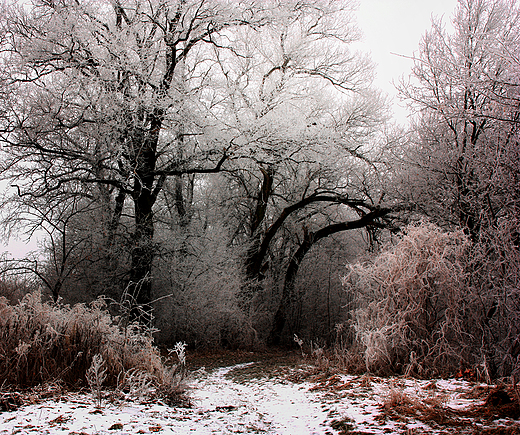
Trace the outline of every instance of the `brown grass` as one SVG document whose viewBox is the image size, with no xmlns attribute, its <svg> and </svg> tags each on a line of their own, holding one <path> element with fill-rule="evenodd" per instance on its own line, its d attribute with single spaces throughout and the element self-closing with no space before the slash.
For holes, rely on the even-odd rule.
<svg viewBox="0 0 520 435">
<path fill-rule="evenodd" d="M 483 395 L 482 390 L 477 391 L 477 397 L 484 399 L 483 403 L 463 409 L 455 410 L 446 405 L 446 395 L 437 392 L 437 388 L 433 388 L 433 382 L 422 389 L 429 392 L 425 396 L 421 391 L 417 394 L 404 392 L 398 385 L 392 387 L 380 405 L 381 413 L 377 420 L 383 421 L 389 419 L 396 421 L 407 421 L 407 419 L 414 419 L 430 425 L 434 424 L 446 427 L 456 427 L 467 428 L 471 427 L 475 419 L 491 422 L 500 419 L 518 419 L 520 415 L 520 408 L 509 388 L 502 386 L 490 389 Z M 487 428 L 485 434 L 514 434 L 518 433 L 519 428 L 516 424 L 514 431 L 504 431 L 505 427 Z"/>
<path fill-rule="evenodd" d="M 167 390 L 177 390 L 170 385 L 179 383 L 177 373 L 164 365 L 159 352 L 154 345 L 152 334 L 134 323 L 125 327 L 121 325 L 109 314 L 103 301 L 99 300 L 90 305 L 79 304 L 72 306 L 55 304 L 43 301 L 40 293 L 27 294 L 17 305 L 12 305 L 4 298 L 0 298 L 0 385 L 2 389 L 30 387 L 57 382 L 69 388 L 87 387 L 86 376 L 95 355 L 101 356 L 105 373 L 104 386 L 120 387 L 127 382 L 131 374 L 148 377 L 152 386 L 162 386 Z"/>
<path fill-rule="evenodd" d="M 384 420 L 390 418 L 398 421 L 407 418 L 412 418 L 429 424 L 434 423 L 444 426 L 456 427 L 465 424 L 457 418 L 457 414 L 452 410 L 444 405 L 446 397 L 442 394 L 434 393 L 429 393 L 426 397 L 416 395 L 408 394 L 400 388 L 396 386 L 390 390 L 380 406 L 382 412 L 378 419 Z"/>
</svg>

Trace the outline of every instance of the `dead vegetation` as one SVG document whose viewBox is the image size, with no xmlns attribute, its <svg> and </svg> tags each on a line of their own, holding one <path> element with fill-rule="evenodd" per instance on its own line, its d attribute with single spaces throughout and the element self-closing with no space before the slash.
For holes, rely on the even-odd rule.
<svg viewBox="0 0 520 435">
<path fill-rule="evenodd" d="M 379 407 L 381 414 L 376 418 L 382 422 L 387 420 L 402 421 L 407 422 L 412 419 L 427 424 L 432 427 L 460 428 L 466 432 L 471 429 L 470 433 L 484 433 L 476 429 L 479 425 L 483 431 L 485 426 L 494 426 L 493 428 L 487 427 L 485 433 L 505 433 L 512 434 L 520 433 L 520 426 L 513 422 L 520 418 L 520 405 L 512 393 L 510 386 L 485 387 L 480 390 L 470 405 L 465 407 L 453 407 L 448 403 L 449 395 L 444 391 L 439 391 L 432 382 L 425 388 L 412 391 L 406 391 L 395 384 L 390 388 Z"/>
<path fill-rule="evenodd" d="M 152 333 L 136 324 L 126 324 L 110 315 L 103 300 L 99 300 L 90 305 L 78 304 L 72 307 L 43 301 L 40 292 L 26 295 L 18 304 L 12 305 L 4 298 L 0 298 L 0 383 L 2 394 L 0 401 L 2 408 L 9 409 L 18 405 L 21 399 L 14 391 L 32 391 L 23 397 L 30 397 L 35 387 L 54 386 L 50 389 L 55 395 L 62 388 L 72 389 L 89 388 L 101 403 L 103 396 L 102 389 L 107 387 L 139 395 L 152 387 L 174 402 L 182 392 L 182 380 L 184 376 L 184 360 L 183 349 L 176 349 L 169 364 L 165 364 L 158 349 L 154 346 Z"/>
<path fill-rule="evenodd" d="M 352 264 L 343 282 L 347 292 L 352 295 L 351 316 L 344 329 L 353 336 L 352 342 L 360 348 L 366 371 L 383 375 L 402 374 L 426 378 L 434 376 L 452 376 L 458 371 L 471 373 L 477 379 L 490 383 L 494 378 L 511 376 L 519 370 L 520 339 L 517 320 L 520 312 L 518 301 L 518 254 L 507 243 L 511 236 L 509 227 L 494 235 L 495 245 L 492 250 L 484 244 L 473 243 L 462 230 L 447 232 L 426 221 L 421 221 L 406 228 L 397 243 L 388 246 L 369 262 Z M 507 284 L 502 285 L 502 277 L 507 271 Z M 495 258 L 496 252 L 505 253 L 499 258 Z M 509 288 L 501 293 L 498 288 Z"/>
<path fill-rule="evenodd" d="M 436 379 L 422 380 L 407 376 L 393 377 L 382 377 L 367 373 L 360 375 L 348 375 L 334 364 L 333 353 L 327 352 L 330 358 L 328 366 L 324 365 L 323 355 L 316 365 L 306 365 L 293 372 L 288 379 L 294 382 L 310 382 L 312 386 L 309 391 L 329 397 L 335 397 L 343 403 L 358 403 L 368 400 L 376 400 L 378 411 L 375 415 L 372 427 L 389 427 L 393 424 L 399 427 L 399 433 L 414 434 L 439 433 L 484 434 L 520 434 L 520 406 L 515 387 L 511 383 L 492 385 L 478 382 L 473 372 L 469 373 L 465 369 L 455 380 L 447 381 Z M 343 424 L 342 417 L 335 420 L 336 428 L 341 434 L 374 433 L 372 432 L 361 432 L 347 419 L 347 424 Z M 404 429 L 408 427 L 414 427 L 419 422 L 429 429 Z"/>
<path fill-rule="evenodd" d="M 447 395 L 429 390 L 424 394 L 411 394 L 404 391 L 400 388 L 393 386 L 387 394 L 380 406 L 381 413 L 378 417 L 379 422 L 387 419 L 400 420 L 410 418 L 429 424 L 433 423 L 444 426 L 457 427 L 466 424 L 459 419 L 457 413 L 446 405 Z"/>
</svg>

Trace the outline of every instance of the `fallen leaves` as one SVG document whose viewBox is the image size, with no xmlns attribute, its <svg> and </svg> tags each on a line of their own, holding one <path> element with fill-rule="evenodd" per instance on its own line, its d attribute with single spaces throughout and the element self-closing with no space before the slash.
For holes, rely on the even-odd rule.
<svg viewBox="0 0 520 435">
<path fill-rule="evenodd" d="M 70 421 L 70 417 L 62 415 L 60 415 L 48 423 L 52 426 L 54 426 L 66 423 L 69 419 Z"/>
<path fill-rule="evenodd" d="M 497 387 L 460 380 L 436 380 L 424 381 L 407 378 L 386 378 L 370 375 L 350 376 L 331 369 L 324 371 L 312 370 L 307 366 L 271 366 L 263 363 L 247 363 L 219 369 L 211 372 L 197 372 L 191 389 L 192 408 L 171 407 L 159 401 L 134 401 L 118 398 L 106 402 L 102 409 L 97 408 L 93 397 L 81 393 L 63 392 L 42 403 L 37 396 L 26 393 L 17 395 L 30 406 L 22 406 L 15 412 L 0 413 L 0 435 L 18 433 L 51 433 L 59 431 L 73 435 L 123 433 L 149 434 L 154 433 L 185 433 L 194 428 L 200 433 L 240 433 L 263 432 L 271 434 L 306 433 L 312 428 L 313 433 L 366 434 L 404 433 L 409 434 L 451 434 L 520 435 L 520 421 L 516 420 L 517 400 L 510 387 Z"/>
</svg>

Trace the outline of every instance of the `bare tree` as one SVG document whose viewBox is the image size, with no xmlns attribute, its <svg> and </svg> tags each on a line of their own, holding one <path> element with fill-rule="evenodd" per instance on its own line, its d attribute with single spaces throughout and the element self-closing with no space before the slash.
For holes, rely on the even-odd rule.
<svg viewBox="0 0 520 435">
<path fill-rule="evenodd" d="M 208 114 L 221 122 L 223 128 L 234 132 L 234 144 L 239 145 L 228 158 L 222 175 L 210 182 L 204 175 L 182 176 L 167 186 L 164 211 L 175 217 L 186 216 L 187 230 L 180 238 L 190 239 L 187 243 L 170 242 L 170 247 L 186 257 L 186 262 L 173 267 L 186 272 L 185 280 L 170 280 L 185 289 L 200 268 L 193 263 L 203 257 L 216 267 L 222 258 L 234 259 L 241 256 L 245 281 L 240 295 L 245 309 L 256 295 L 271 284 L 259 283 L 267 274 L 284 277 L 287 260 L 296 248 L 293 242 L 303 222 L 315 231 L 321 228 L 316 218 L 340 222 L 346 217 L 336 209 L 346 205 L 354 209 L 368 211 L 382 202 L 382 184 L 376 176 L 383 167 L 379 135 L 386 118 L 384 98 L 371 88 L 372 65 L 367 57 L 351 51 L 351 43 L 359 36 L 352 21 L 352 5 L 348 2 L 323 2 L 308 8 L 300 7 L 295 15 L 258 29 L 243 26 L 235 32 L 226 34 L 229 51 L 214 50 L 213 74 L 208 74 L 204 103 Z M 216 260 L 197 250 L 203 239 L 212 247 L 217 227 L 228 250 Z M 214 196 L 206 194 L 217 184 L 219 189 Z M 214 222 L 217 214 L 226 224 Z"/>
<path fill-rule="evenodd" d="M 328 8 L 322 4 L 274 26 L 255 31 L 245 28 L 236 34 L 233 41 L 248 56 L 240 57 L 220 55 L 216 59 L 225 79 L 224 84 L 212 86 L 212 90 L 222 98 L 229 97 L 229 111 L 225 122 L 241 133 L 241 139 L 247 141 L 241 152 L 248 151 L 238 165 L 230 164 L 226 172 L 248 202 L 244 231 L 249 239 L 249 249 L 245 261 L 246 278 L 252 280 L 258 279 L 269 247 L 277 232 L 289 216 L 310 205 L 348 204 L 358 205 L 368 200 L 361 173 L 374 170 L 378 162 L 372 149 L 377 141 L 376 135 L 385 121 L 385 100 L 371 88 L 372 64 L 366 56 L 351 51 L 351 45 L 359 36 L 352 17 L 352 5 L 344 3 L 342 8 Z"/>
<path fill-rule="evenodd" d="M 520 12 L 515 1 L 503 0 L 461 0 L 454 16 L 454 34 L 448 34 L 440 20 L 434 21 L 431 31 L 425 34 L 416 58 L 410 82 L 401 83 L 400 90 L 402 95 L 419 115 L 416 119 L 416 139 L 414 164 L 419 170 L 410 172 L 423 186 L 415 191 L 415 199 L 427 213 L 441 217 L 447 222 L 464 226 L 474 241 L 478 240 L 481 229 L 496 225 L 500 218 L 518 212 L 518 170 L 512 162 L 517 160 L 519 116 L 518 83 L 518 50 L 520 46 Z"/>
<path fill-rule="evenodd" d="M 397 208 L 385 208 L 376 206 L 372 207 L 364 205 L 370 211 L 365 211 L 362 206 L 355 207 L 361 216 L 357 219 L 328 225 L 314 232 L 309 231 L 305 228 L 302 242 L 292 256 L 286 271 L 281 299 L 275 314 L 274 321 L 268 340 L 270 344 L 276 345 L 280 344 L 282 334 L 287 320 L 288 314 L 293 308 L 295 304 L 295 297 L 294 290 L 296 278 L 299 268 L 305 256 L 314 244 L 327 237 L 339 232 L 369 227 L 370 225 L 385 227 L 390 227 L 390 223 L 385 223 L 382 219 L 393 211 L 397 211 Z"/>
<path fill-rule="evenodd" d="M 45 242 L 44 252 L 39 255 L 35 253 L 28 258 L 18 259 L 7 259 L 2 262 L 2 272 L 7 275 L 17 275 L 29 272 L 33 274 L 40 280 L 55 302 L 61 297 L 64 284 L 71 284 L 82 263 L 86 262 L 88 254 L 82 252 L 85 248 L 85 237 L 89 237 L 84 232 L 81 236 L 74 234 L 74 225 L 71 223 L 88 210 L 76 204 L 74 199 L 61 207 L 57 204 L 53 207 L 34 204 L 34 198 L 31 204 L 27 204 L 23 211 L 19 201 L 16 208 L 17 213 L 16 222 L 11 218 L 9 223 L 25 229 L 30 232 L 39 231 L 45 234 Z M 48 258 L 43 258 L 44 254 Z"/>
</svg>

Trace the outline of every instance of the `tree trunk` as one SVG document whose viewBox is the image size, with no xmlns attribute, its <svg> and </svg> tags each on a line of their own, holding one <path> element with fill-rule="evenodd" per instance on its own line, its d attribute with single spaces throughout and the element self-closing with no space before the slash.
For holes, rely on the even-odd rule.
<svg viewBox="0 0 520 435">
<path fill-rule="evenodd" d="M 273 167 L 269 166 L 267 170 L 261 168 L 263 179 L 259 189 L 255 209 L 252 215 L 250 231 L 250 245 L 248 249 L 244 263 L 246 280 L 239 294 L 239 302 L 242 308 L 246 310 L 255 295 L 261 288 L 260 282 L 263 277 L 261 272 L 263 263 L 264 255 L 260 255 L 260 248 L 264 234 L 260 231 L 260 227 L 265 218 L 269 198 L 272 194 L 274 171 Z"/>
<path fill-rule="evenodd" d="M 137 163 L 136 167 L 132 197 L 134 202 L 135 224 L 131 254 L 131 267 L 129 275 L 128 296 L 131 305 L 130 320 L 139 322 L 144 325 L 150 325 L 152 319 L 151 306 L 152 296 L 151 292 L 152 284 L 151 278 L 153 263 L 156 252 L 154 245 L 154 218 L 153 207 L 158 193 L 154 192 L 155 168 L 157 157 L 156 149 L 162 122 L 162 112 L 150 116 L 150 126 L 147 134 L 137 130 L 134 145 L 135 158 Z"/>
<path fill-rule="evenodd" d="M 148 325 L 151 321 L 151 279 L 152 269 L 155 252 L 153 243 L 154 231 L 154 219 L 152 207 L 153 203 L 148 190 L 143 190 L 135 200 L 135 230 L 133 238 L 133 246 L 131 252 L 131 258 L 130 281 L 128 287 L 128 297 L 131 304 L 130 321 L 138 321 L 142 324 Z"/>
<path fill-rule="evenodd" d="M 262 266 L 264 255 L 260 253 L 260 249 L 262 238 L 262 233 L 258 230 L 265 217 L 268 201 L 272 193 L 274 173 L 273 167 L 269 166 L 267 170 L 262 168 L 263 179 L 257 199 L 255 210 L 252 216 L 251 227 L 251 238 L 252 242 L 247 255 L 245 263 L 246 277 L 247 280 L 255 280 L 260 278 L 260 273 Z"/>
<path fill-rule="evenodd" d="M 286 323 L 288 313 L 294 306 L 295 297 L 294 292 L 295 283 L 300 264 L 308 251 L 314 243 L 314 235 L 312 232 L 308 232 L 306 228 L 304 228 L 304 239 L 300 246 L 291 259 L 287 269 L 282 294 L 281 300 L 274 318 L 273 326 L 267 344 L 276 346 L 280 344 L 282 333 Z"/>
</svg>

